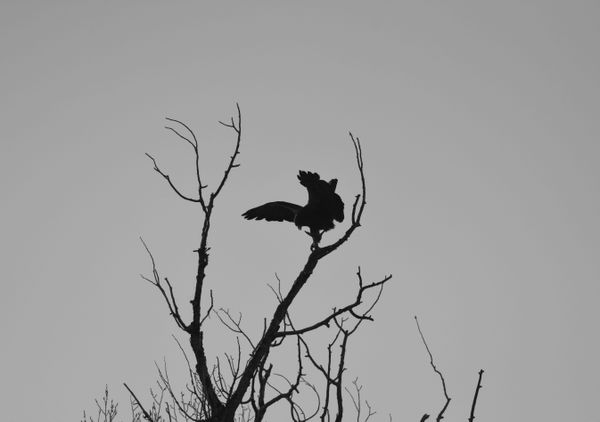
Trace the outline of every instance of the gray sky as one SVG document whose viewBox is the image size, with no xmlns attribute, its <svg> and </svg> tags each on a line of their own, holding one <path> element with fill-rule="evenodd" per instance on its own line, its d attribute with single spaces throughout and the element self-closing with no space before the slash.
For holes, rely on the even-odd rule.
<svg viewBox="0 0 600 422">
<path fill-rule="evenodd" d="M 5 2 L 0 7 L 0 73 L 2 136 L 0 147 L 2 292 L 0 305 L 0 394 L 4 420 L 76 420 L 108 384 L 125 411 L 128 402 L 120 383 L 126 381 L 143 394 L 155 376 L 154 363 L 166 357 L 176 375 L 182 362 L 171 335 L 176 330 L 156 292 L 138 278 L 150 267 L 137 236 L 143 235 L 155 253 L 161 272 L 173 279 L 182 304 L 191 295 L 200 210 L 178 200 L 153 170 L 143 152 L 153 153 L 183 189 L 192 189 L 193 163 L 189 149 L 163 129 L 165 115 L 181 119 L 194 127 L 202 147 L 201 166 L 208 182 L 215 184 L 235 141 L 216 121 L 232 115 L 239 100 L 245 128 L 240 163 L 222 194 L 213 225 L 209 279 L 218 305 L 244 313 L 249 332 L 258 332 L 275 303 L 265 283 L 273 283 L 275 271 L 288 286 L 304 260 L 310 240 L 291 225 L 246 222 L 239 215 L 249 207 L 275 199 L 303 202 L 306 194 L 294 177 L 299 169 L 318 171 L 325 178 L 339 177 L 338 190 L 349 205 L 359 186 L 347 130 L 361 136 L 370 191 L 364 224 L 350 243 L 321 265 L 293 308 L 299 321 L 306 321 L 352 299 L 357 265 L 372 282 L 391 272 L 394 277 L 375 313 L 376 321 L 354 337 L 349 359 L 349 379 L 358 376 L 381 419 L 414 420 L 438 410 L 444 400 L 412 318 L 417 313 L 453 399 L 446 419 L 466 420 L 479 368 L 486 369 L 477 414 L 483 420 L 594 420 L 600 385 L 598 311 L 600 264 L 599 136 L 600 8 L 597 2 L 338 2 L 193 4 L 189 3 Z M 214 319 L 207 328 L 210 354 L 228 350 L 233 341 Z"/>
</svg>

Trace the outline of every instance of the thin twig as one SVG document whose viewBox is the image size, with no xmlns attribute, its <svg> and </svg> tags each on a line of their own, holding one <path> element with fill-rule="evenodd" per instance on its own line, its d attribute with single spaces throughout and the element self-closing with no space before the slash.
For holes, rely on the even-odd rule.
<svg viewBox="0 0 600 422">
<path fill-rule="evenodd" d="M 175 186 L 171 180 L 170 176 L 162 171 L 159 167 L 154 157 L 148 153 L 144 154 L 152 160 L 154 166 L 154 170 L 160 174 L 164 178 L 165 178 L 175 193 L 183 199 L 192 202 L 200 202 L 199 199 L 189 197 L 185 195 Z"/>
<path fill-rule="evenodd" d="M 165 129 L 169 130 L 176 134 L 179 137 L 187 142 L 195 149 L 197 148 L 197 144 L 181 134 L 175 129 L 169 126 L 165 126 Z M 175 121 L 177 120 L 171 119 L 167 117 L 166 119 L 171 121 Z M 177 121 L 178 123 L 182 124 L 184 124 L 178 121 Z"/>
<path fill-rule="evenodd" d="M 179 312 L 179 309 L 174 295 L 173 288 L 169 280 L 165 278 L 169 291 L 169 296 L 160 281 L 160 276 L 157 269 L 154 257 L 144 240 L 140 236 L 140 239 L 150 258 L 152 264 L 153 280 L 143 275 L 140 275 L 142 279 L 146 280 L 151 284 L 158 288 L 165 301 L 167 304 L 170 314 L 174 319 L 179 328 L 187 332 L 188 328 L 184 322 Z"/>
<path fill-rule="evenodd" d="M 415 316 L 415 321 L 420 335 L 424 345 L 425 345 L 427 351 L 430 358 L 430 364 L 435 372 L 438 374 L 441 380 L 443 391 L 446 401 L 443 407 L 438 414 L 436 421 L 439 422 L 443 419 L 443 416 L 451 400 L 447 393 L 446 383 L 443 374 L 437 368 L 434 362 L 432 353 L 431 352 L 423 334 L 420 327 L 417 316 Z"/>
<path fill-rule="evenodd" d="M 225 171 L 222 179 L 216 190 L 211 195 L 211 204 L 216 196 L 217 197 L 227 180 L 230 172 L 233 168 L 239 167 L 239 164 L 235 164 L 235 159 L 239 153 L 239 149 L 241 141 L 241 133 L 242 128 L 241 113 L 240 108 L 238 103 L 236 103 L 237 110 L 238 116 L 237 126 L 233 118 L 231 118 L 231 124 L 226 124 L 222 122 L 218 122 L 227 127 L 232 128 L 237 134 L 237 139 L 235 148 L 234 152 L 230 158 L 230 161 Z"/>
<path fill-rule="evenodd" d="M 221 308 L 215 313 L 223 325 L 233 332 L 239 334 L 243 336 L 252 348 L 254 348 L 255 344 L 241 327 L 242 317 L 241 312 L 238 317 L 237 321 L 233 318 L 229 310 Z M 228 321 L 221 317 L 221 313 L 227 317 Z"/>
<path fill-rule="evenodd" d="M 348 132 L 354 148 L 355 156 L 361 182 L 361 193 L 356 195 L 355 201 L 353 205 L 351 216 L 351 222 L 350 226 L 342 236 L 338 240 L 331 244 L 321 248 L 317 247 L 315 251 L 324 256 L 332 252 L 348 240 L 353 232 L 359 227 L 361 226 L 361 218 L 366 205 L 366 183 L 364 171 L 362 148 L 359 138 L 354 136 L 351 132 Z"/>
</svg>

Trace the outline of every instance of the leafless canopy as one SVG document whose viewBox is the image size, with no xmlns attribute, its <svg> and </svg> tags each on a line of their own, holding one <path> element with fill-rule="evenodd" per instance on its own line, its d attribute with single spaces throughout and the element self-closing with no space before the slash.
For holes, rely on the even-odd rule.
<svg viewBox="0 0 600 422">
<path fill-rule="evenodd" d="M 151 406 L 145 406 L 132 389 L 125 384 L 140 415 L 150 421 L 168 420 L 217 421 L 262 421 L 269 410 L 276 404 L 287 404 L 291 421 L 305 421 L 312 419 L 341 421 L 344 414 L 344 396 L 349 397 L 359 420 L 368 420 L 375 412 L 361 396 L 361 387 L 355 379 L 352 383 L 353 391 L 344 384 L 345 362 L 349 338 L 364 322 L 373 320 L 371 313 L 392 275 L 388 275 L 376 282 L 364 283 L 360 267 L 357 272 L 356 298 L 350 303 L 341 304 L 306 326 L 296 326 L 289 312 L 290 307 L 320 261 L 343 245 L 360 225 L 366 202 L 367 190 L 364 171 L 362 147 L 359 138 L 349 134 L 354 151 L 360 182 L 360 189 L 353 202 L 349 226 L 338 239 L 327 245 L 313 245 L 307 253 L 303 267 L 285 292 L 279 279 L 276 287 L 270 286 L 277 300 L 269 323 L 265 322 L 262 334 L 259 339 L 252 339 L 242 328 L 241 317 L 223 308 L 215 309 L 212 289 L 205 298 L 206 268 L 209 262 L 208 238 L 215 204 L 233 170 L 239 166 L 238 159 L 242 137 L 242 118 L 239 104 L 236 117 L 220 124 L 233 131 L 235 139 L 234 148 L 220 181 L 209 194 L 209 186 L 204 184 L 199 165 L 199 144 L 196 136 L 189 126 L 179 120 L 167 118 L 169 124 L 166 129 L 191 146 L 195 160 L 196 192 L 192 195 L 183 192 L 160 166 L 152 155 L 147 154 L 154 168 L 180 199 L 198 204 L 202 212 L 202 228 L 197 255 L 194 296 L 190 302 L 192 307 L 192 320 L 186 321 L 181 313 L 174 287 L 169 278 L 160 276 L 155 259 L 146 243 L 141 240 L 151 260 L 152 276 L 141 276 L 155 287 L 161 296 L 177 328 L 189 338 L 193 359 L 189 359 L 184 348 L 180 345 L 189 369 L 188 393 L 179 395 L 174 392 L 168 377 L 166 366 L 159 368 L 159 393 L 152 393 L 153 401 Z M 211 314 L 216 314 L 218 318 L 237 338 L 237 350 L 209 365 L 205 349 L 204 323 Z M 292 378 L 277 371 L 270 358 L 276 348 L 292 340 L 296 351 L 297 370 Z M 319 361 L 307 336 L 314 331 L 332 329 L 331 341 L 325 346 L 327 359 L 323 362 Z M 307 376 L 310 371 L 322 379 L 323 387 Z M 248 359 L 242 354 L 242 343 L 251 350 Z M 310 399 L 301 399 L 303 395 L 312 398 L 312 407 L 306 404 Z"/>
<path fill-rule="evenodd" d="M 124 385 L 129 393 L 132 422 L 150 421 L 243 422 L 261 422 L 274 408 L 287 409 L 291 422 L 302 422 L 312 420 L 340 422 L 351 418 L 359 422 L 367 422 L 377 413 L 363 395 L 363 388 L 355 377 L 349 384 L 346 378 L 346 362 L 351 336 L 366 322 L 373 321 L 372 313 L 392 275 L 383 276 L 379 281 L 365 282 L 360 266 L 356 271 L 355 299 L 336 306 L 307 324 L 297 324 L 290 311 L 291 306 L 321 260 L 341 247 L 361 225 L 367 194 L 362 147 L 359 138 L 349 133 L 361 186 L 353 201 L 349 225 L 337 240 L 322 246 L 320 235 L 307 250 L 302 268 L 294 280 L 283 283 L 276 274 L 276 285 L 268 285 L 276 298 L 269 322 L 264 319 L 262 334 L 255 339 L 245 330 L 241 315 L 223 307 L 216 307 L 212 289 L 206 293 L 206 270 L 209 260 L 208 240 L 215 203 L 238 163 L 242 132 L 242 115 L 238 104 L 236 117 L 220 124 L 233 132 L 235 141 L 232 153 L 220 179 L 212 191 L 203 182 L 199 164 L 199 142 L 190 127 L 179 120 L 168 118 L 166 129 L 192 148 L 195 166 L 196 189 L 193 195 L 183 192 L 150 154 L 146 154 L 157 172 L 180 199 L 197 204 L 201 211 L 201 231 L 197 253 L 197 269 L 194 278 L 194 294 L 190 301 L 192 312 L 191 320 L 186 320 L 182 315 L 173 283 L 168 278 L 160 275 L 156 261 L 147 243 L 141 240 L 151 262 L 152 276 L 141 276 L 155 288 L 162 298 L 176 327 L 188 339 L 192 356 L 188 356 L 187 350 L 174 335 L 187 367 L 188 381 L 184 392 L 176 391 L 170 379 L 166 363 L 157 366 L 158 378 L 155 388 L 150 389 L 150 400 L 144 400 L 128 384 Z M 214 314 L 222 325 L 234 335 L 236 340 L 236 349 L 211 359 L 206 355 L 204 323 Z M 436 417 L 436 422 L 442 421 L 451 401 L 444 375 L 438 367 L 416 317 L 417 328 L 429 358 L 430 366 L 440 379 L 444 402 Z M 109 398 L 107 389 L 102 399 L 96 402 L 97 412 L 96 419 L 84 413 L 83 422 L 116 422 L 117 406 Z M 468 421 L 473 422 L 483 373 L 480 369 Z M 290 374 L 289 365 L 279 368 L 276 356 L 291 356 L 296 368 Z M 324 343 L 315 341 L 316 333 L 328 339 Z M 427 421 L 431 415 L 424 413 L 419 422 Z"/>
</svg>

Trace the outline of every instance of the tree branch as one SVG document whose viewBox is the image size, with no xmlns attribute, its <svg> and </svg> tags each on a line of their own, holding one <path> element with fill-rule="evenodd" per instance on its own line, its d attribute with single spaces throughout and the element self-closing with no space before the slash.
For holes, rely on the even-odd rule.
<svg viewBox="0 0 600 422">
<path fill-rule="evenodd" d="M 167 129 L 172 131 L 181 138 L 188 142 L 192 147 L 194 151 L 195 157 L 195 166 L 196 176 L 198 187 L 198 195 L 199 201 L 204 212 L 206 212 L 206 206 L 203 195 L 203 189 L 208 186 L 202 184 L 200 172 L 199 167 L 199 155 L 198 142 L 196 137 L 193 131 L 184 123 L 178 120 L 166 117 L 166 120 L 178 123 L 186 129 L 191 135 L 193 139 L 193 142 L 188 138 L 182 135 L 174 129 L 170 127 L 164 127 Z"/>
<path fill-rule="evenodd" d="M 231 157 L 228 165 L 225 171 L 222 179 L 220 183 L 217 188 L 211 196 L 211 204 L 216 196 L 217 197 L 227 180 L 230 172 L 234 168 L 239 167 L 239 164 L 235 164 L 235 159 L 239 153 L 239 149 L 241 141 L 241 113 L 240 109 L 239 104 L 236 103 L 237 110 L 238 114 L 238 119 L 237 126 L 233 118 L 231 118 L 231 124 L 226 124 L 222 122 L 218 122 L 226 127 L 234 129 L 237 134 L 237 139 L 235 148 L 234 152 Z"/>
<path fill-rule="evenodd" d="M 233 318 L 229 310 L 224 309 L 220 308 L 216 314 L 219 319 L 224 326 L 234 333 L 242 335 L 253 349 L 255 345 L 250 338 L 246 333 L 241 327 L 242 316 L 240 312 L 237 320 Z M 221 314 L 225 315 L 228 321 L 225 320 L 221 315 Z"/>
<path fill-rule="evenodd" d="M 378 282 L 374 282 L 365 286 L 362 283 L 362 275 L 359 267 L 357 274 L 359 282 L 359 289 L 355 301 L 350 304 L 338 309 L 334 309 L 331 314 L 319 321 L 307 327 L 301 329 L 285 331 L 280 331 L 275 337 L 284 337 L 290 335 L 300 335 L 314 330 L 323 326 L 329 326 L 329 323 L 335 318 L 345 313 L 349 313 L 357 319 L 361 319 L 374 320 L 368 313 L 378 301 L 383 289 L 383 285 L 392 278 L 392 275 L 385 276 L 384 278 Z M 354 308 L 362 304 L 362 298 L 365 291 L 376 287 L 380 287 L 378 295 L 376 299 L 365 314 L 361 315 L 354 312 Z"/>
<path fill-rule="evenodd" d="M 178 327 L 187 332 L 188 327 L 184 322 L 181 317 L 177 303 L 174 296 L 173 288 L 169 280 L 165 278 L 169 291 L 169 296 L 166 292 L 161 283 L 160 276 L 158 272 L 154 258 L 145 241 L 140 236 L 140 239 L 150 258 L 152 263 L 153 280 L 143 275 L 139 275 L 151 284 L 158 288 L 164 299 L 168 307 L 170 314 L 178 326 Z"/>
<path fill-rule="evenodd" d="M 142 412 L 144 419 L 149 420 L 147 421 L 153 422 L 150 413 L 148 413 L 139 400 L 135 394 L 129 387 L 126 383 L 123 383 L 123 384 L 135 401 L 135 402 L 138 407 Z"/>
<path fill-rule="evenodd" d="M 431 352 L 423 334 L 420 327 L 417 316 L 414 317 L 420 335 L 423 343 L 425 346 L 427 351 L 430 358 L 430 364 L 435 372 L 439 375 L 442 384 L 444 396 L 446 401 L 443 407 L 438 414 L 436 421 L 439 422 L 443 419 L 443 416 L 451 400 L 447 393 L 446 383 L 443 374 L 439 371 L 434 363 L 433 356 Z"/>
<path fill-rule="evenodd" d="M 233 117 L 231 125 L 225 125 L 233 128 L 237 134 L 235 150 L 226 169 L 222 180 L 217 188 L 210 196 L 209 203 L 202 207 L 204 212 L 204 220 L 201 234 L 200 245 L 196 251 L 198 255 L 198 264 L 194 294 L 191 304 L 193 313 L 192 322 L 189 326 L 190 339 L 190 343 L 195 355 L 197 363 L 196 368 L 198 374 L 209 406 L 212 414 L 221 414 L 224 407 L 217 394 L 211 379 L 207 364 L 203 341 L 203 334 L 201 330 L 201 324 L 203 320 L 201 316 L 202 312 L 201 307 L 205 273 L 209 258 L 208 237 L 210 229 L 210 222 L 215 200 L 228 178 L 231 169 L 237 166 L 234 161 L 239 152 L 239 148 L 241 141 L 241 113 L 239 104 L 236 104 L 238 115 L 238 122 L 236 127 Z M 241 402 L 242 396 L 238 404 Z"/>
<path fill-rule="evenodd" d="M 359 138 L 354 136 L 350 131 L 349 135 L 353 145 L 355 153 L 355 157 L 361 182 L 361 193 L 356 195 L 351 214 L 351 225 L 339 239 L 333 243 L 327 246 L 321 248 L 317 245 L 316 250 L 320 251 L 324 256 L 332 252 L 348 240 L 353 232 L 361 225 L 361 220 L 366 204 L 366 184 L 361 143 Z"/>
<path fill-rule="evenodd" d="M 473 422 L 475 418 L 474 414 L 475 412 L 476 403 L 478 398 L 479 391 L 482 387 L 481 384 L 482 376 L 485 370 L 481 369 L 478 374 L 478 380 L 477 387 L 476 387 L 470 412 L 470 416 L 468 420 L 469 422 Z"/>
<path fill-rule="evenodd" d="M 358 378 L 355 378 L 352 382 L 355 391 L 356 396 L 354 396 L 350 390 L 346 386 L 345 390 L 350 397 L 354 406 L 356 413 L 356 422 L 368 422 L 371 417 L 377 413 L 377 412 L 373 410 L 371 406 L 367 400 L 363 400 L 367 408 L 367 414 L 363 421 L 361 421 L 362 411 L 362 405 L 363 401 L 361 396 L 362 386 L 358 384 Z"/>
<path fill-rule="evenodd" d="M 178 196 L 185 200 L 192 202 L 201 202 L 200 199 L 192 198 L 185 195 L 173 184 L 169 175 L 165 173 L 159 168 L 157 163 L 154 157 L 148 153 L 144 154 L 151 159 L 153 163 L 155 171 L 159 173 L 162 177 L 166 179 L 170 186 Z"/>
</svg>

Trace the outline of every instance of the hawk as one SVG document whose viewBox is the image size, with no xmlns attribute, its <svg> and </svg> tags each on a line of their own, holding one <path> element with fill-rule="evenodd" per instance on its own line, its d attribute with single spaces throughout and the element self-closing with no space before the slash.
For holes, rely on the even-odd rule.
<svg viewBox="0 0 600 422">
<path fill-rule="evenodd" d="M 319 174 L 300 170 L 298 176 L 299 183 L 308 190 L 308 203 L 303 206 L 283 201 L 275 201 L 250 209 L 241 215 L 248 220 L 285 221 L 292 222 L 299 228 L 308 227 L 308 233 L 313 239 L 315 246 L 319 242 L 323 233 L 334 227 L 334 220 L 341 223 L 344 218 L 344 204 L 340 197 L 335 191 L 337 184 L 337 179 L 333 179 L 328 182 L 320 178 Z"/>
</svg>

